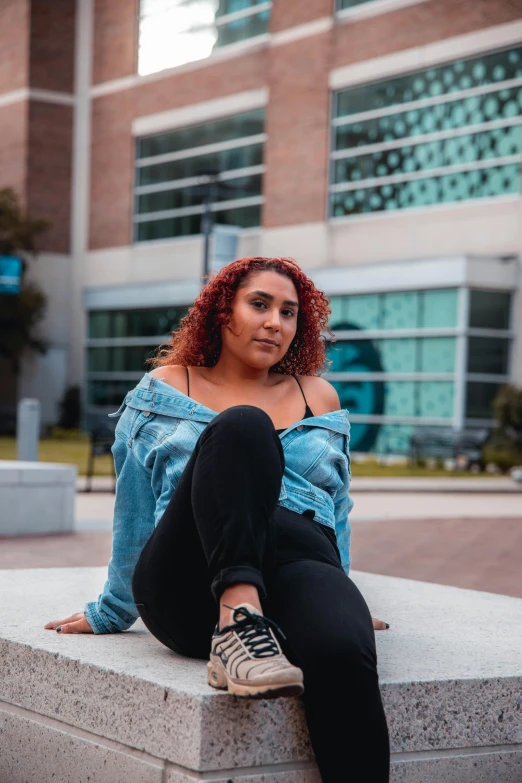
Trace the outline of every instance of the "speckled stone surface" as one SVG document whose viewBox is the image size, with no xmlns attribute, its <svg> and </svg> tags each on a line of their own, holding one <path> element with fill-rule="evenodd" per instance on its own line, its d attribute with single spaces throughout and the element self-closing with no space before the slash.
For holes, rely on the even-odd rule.
<svg viewBox="0 0 522 783">
<path fill-rule="evenodd" d="M 390 783 L 520 783 L 522 779 L 522 748 L 517 751 L 509 751 L 495 752 L 467 755 L 457 755 L 449 757 L 419 759 L 398 762 L 391 765 Z"/>
<path fill-rule="evenodd" d="M 46 621 L 76 611 L 98 594 L 105 577 L 105 569 L 43 569 L 0 572 L 0 593 L 4 598 L 0 612 L 0 699 L 192 770 L 224 770 L 282 764 L 288 765 L 267 780 L 295 783 L 280 776 L 312 758 L 300 700 L 242 701 L 207 687 L 204 662 L 181 658 L 160 645 L 140 624 L 126 634 L 64 636 L 42 629 Z M 367 599 L 372 613 L 390 622 L 391 630 L 377 634 L 381 683 L 390 729 L 392 751 L 398 753 L 522 744 L 522 600 L 507 597 L 370 574 L 354 573 L 353 577 Z"/>
<path fill-rule="evenodd" d="M 80 738 L 23 717 L 6 713 L 0 709 L 0 782 L 7 783 L 86 783 L 162 783 L 164 764 L 111 749 L 84 738 Z"/>
</svg>

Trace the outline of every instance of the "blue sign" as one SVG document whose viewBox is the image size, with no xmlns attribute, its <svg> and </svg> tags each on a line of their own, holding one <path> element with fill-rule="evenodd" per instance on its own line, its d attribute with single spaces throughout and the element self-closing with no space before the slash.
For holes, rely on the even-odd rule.
<svg viewBox="0 0 522 783">
<path fill-rule="evenodd" d="M 0 256 L 0 294 L 18 294 L 20 290 L 22 274 L 22 264 L 21 259 L 11 256 Z"/>
</svg>

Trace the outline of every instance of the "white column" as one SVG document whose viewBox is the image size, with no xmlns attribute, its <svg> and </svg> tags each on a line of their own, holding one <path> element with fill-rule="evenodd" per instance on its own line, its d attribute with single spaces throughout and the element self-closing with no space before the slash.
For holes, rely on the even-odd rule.
<svg viewBox="0 0 522 783">
<path fill-rule="evenodd" d="M 454 398 L 453 421 L 453 428 L 460 431 L 464 428 L 465 418 L 466 394 L 467 346 L 467 330 L 469 321 L 470 291 L 469 287 L 460 287 L 458 291 L 457 328 L 455 364 Z"/>
<path fill-rule="evenodd" d="M 90 190 L 91 101 L 90 96 L 93 41 L 94 0 L 77 0 L 76 5 L 75 74 L 75 93 L 76 99 L 74 116 L 73 133 L 72 185 L 71 200 L 71 244 L 72 266 L 71 315 L 71 353 L 69 365 L 69 382 L 84 385 L 85 373 L 84 347 L 86 322 L 82 298 L 84 275 L 88 243 Z"/>
</svg>

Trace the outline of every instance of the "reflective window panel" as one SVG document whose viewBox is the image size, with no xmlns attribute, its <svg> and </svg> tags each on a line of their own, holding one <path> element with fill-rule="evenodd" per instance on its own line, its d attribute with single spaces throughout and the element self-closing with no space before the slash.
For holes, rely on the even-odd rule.
<svg viewBox="0 0 522 783">
<path fill-rule="evenodd" d="M 138 139 L 136 146 L 136 171 L 135 214 L 134 239 L 139 242 L 200 234 L 204 199 L 209 197 L 214 207 L 214 221 L 220 224 L 249 228 L 261 225 L 263 185 L 263 144 L 259 137 L 264 131 L 264 108 L 172 131 Z M 220 174 L 220 180 L 210 185 L 201 179 L 206 174 Z M 218 209 L 225 202 L 233 202 L 229 208 Z"/>
<path fill-rule="evenodd" d="M 236 2 L 229 0 L 218 2 L 214 0 L 141 0 L 139 8 L 138 55 L 138 72 L 142 75 L 151 73 L 208 57 L 218 48 L 268 33 L 270 17 L 270 3 L 263 0 L 243 0 Z"/>
<path fill-rule="evenodd" d="M 504 338 L 488 337 L 468 337 L 468 356 L 467 371 L 470 373 L 477 373 L 506 375 L 509 371 L 509 357 L 510 341 Z"/>
<path fill-rule="evenodd" d="M 337 190 L 331 194 L 331 216 L 335 217 L 409 208 L 520 193 L 520 156 L 522 152 L 522 87 L 518 81 L 522 76 L 522 46 L 465 60 L 459 60 L 415 73 L 340 91 L 334 95 L 334 142 L 332 181 Z"/>
<path fill-rule="evenodd" d="M 116 380 L 88 380 L 87 385 L 87 405 L 92 406 L 110 406 L 117 410 L 128 392 L 136 386 L 136 381 Z"/>
<path fill-rule="evenodd" d="M 178 326 L 180 321 L 187 311 L 186 305 L 178 307 L 170 307 L 130 310 L 110 310 L 90 311 L 88 315 L 88 325 L 89 338 L 147 337 L 163 337 Z"/>
<path fill-rule="evenodd" d="M 345 296 L 332 296 L 330 300 L 332 312 L 330 319 L 330 325 L 333 330 L 350 329 L 373 330 L 381 329 L 428 328 L 451 328 L 457 326 L 457 291 L 453 289 L 437 289 L 427 291 Z"/>
<path fill-rule="evenodd" d="M 506 330 L 510 328 L 511 293 L 479 290 L 471 290 L 470 295 L 469 326 L 475 328 L 501 329 Z"/>
<path fill-rule="evenodd" d="M 498 392 L 502 385 L 500 384 L 480 382 L 468 382 L 466 388 L 467 392 L 466 397 L 466 418 L 477 419 L 487 419 L 491 420 L 493 417 L 493 402 Z"/>
<path fill-rule="evenodd" d="M 144 372 L 151 366 L 147 364 L 147 359 L 152 358 L 156 351 L 153 347 L 131 346 L 116 346 L 112 347 L 92 347 L 88 349 L 88 372 Z"/>
</svg>

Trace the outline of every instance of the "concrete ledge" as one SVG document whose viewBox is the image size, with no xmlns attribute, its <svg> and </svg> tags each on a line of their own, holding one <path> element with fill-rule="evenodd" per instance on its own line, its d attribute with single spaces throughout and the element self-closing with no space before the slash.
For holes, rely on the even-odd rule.
<svg viewBox="0 0 522 783">
<path fill-rule="evenodd" d="M 72 531 L 74 524 L 74 501 L 77 471 L 75 466 L 49 463 L 0 460 L 0 536 L 10 536 L 42 534 Z"/>
<path fill-rule="evenodd" d="M 3 598 L 0 622 L 0 686 L 1 738 L 0 779 L 15 783 L 47 779 L 75 783 L 80 779 L 106 783 L 123 780 L 180 783 L 231 781 L 238 783 L 319 783 L 299 700 L 241 701 L 207 687 L 204 662 L 183 659 L 159 645 L 140 624 L 126 634 L 103 636 L 62 636 L 42 629 L 44 621 L 77 609 L 99 592 L 106 569 L 41 569 L 0 572 L 0 592 Z M 366 597 L 373 613 L 390 621 L 391 631 L 377 633 L 382 690 L 389 721 L 393 756 L 393 782 L 485 783 L 493 779 L 516 783 L 522 779 L 522 650 L 521 599 L 355 572 L 354 578 Z"/>
</svg>

